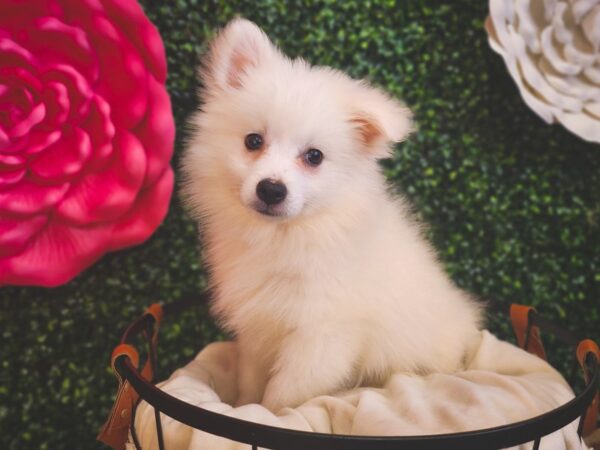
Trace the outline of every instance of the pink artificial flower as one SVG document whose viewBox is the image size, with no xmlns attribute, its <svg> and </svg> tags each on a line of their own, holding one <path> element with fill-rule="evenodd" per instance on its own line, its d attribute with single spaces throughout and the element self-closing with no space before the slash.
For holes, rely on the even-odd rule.
<svg viewBox="0 0 600 450">
<path fill-rule="evenodd" d="M 141 243 L 150 236 L 166 215 L 173 186 L 173 172 L 169 164 L 173 149 L 174 125 L 169 97 L 165 89 L 166 67 L 164 48 L 159 34 L 135 0 L 0 0 L 0 284 L 56 286 L 68 281 L 107 252 Z"/>
</svg>

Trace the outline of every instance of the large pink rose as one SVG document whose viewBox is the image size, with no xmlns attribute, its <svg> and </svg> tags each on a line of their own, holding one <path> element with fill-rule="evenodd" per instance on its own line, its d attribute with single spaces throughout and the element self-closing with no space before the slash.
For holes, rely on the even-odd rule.
<svg viewBox="0 0 600 450">
<path fill-rule="evenodd" d="M 173 173 L 169 163 L 173 148 L 174 126 L 169 98 L 165 89 L 166 65 L 163 45 L 158 33 L 135 0 L 0 0 L 0 284 L 55 286 L 64 283 L 109 251 L 140 243 L 149 237 L 165 216 L 173 187 Z"/>
</svg>

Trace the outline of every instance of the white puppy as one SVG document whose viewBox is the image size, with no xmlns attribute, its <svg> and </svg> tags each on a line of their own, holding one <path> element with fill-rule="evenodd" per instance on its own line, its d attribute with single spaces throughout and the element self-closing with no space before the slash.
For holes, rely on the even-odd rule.
<svg viewBox="0 0 600 450">
<path fill-rule="evenodd" d="M 405 139 L 411 128 L 410 113 L 404 106 L 381 91 L 331 68 L 313 67 L 301 59 L 292 60 L 283 55 L 255 24 L 236 18 L 217 36 L 204 63 L 202 107 L 191 123 L 196 130 L 183 161 L 186 200 L 198 218 L 215 295 L 213 311 L 224 327 L 234 333 L 239 344 L 239 404 L 261 402 L 274 411 L 283 406 L 296 406 L 314 396 L 331 393 L 364 384 L 379 384 L 395 371 L 419 373 L 460 370 L 469 342 L 479 329 L 480 309 L 473 300 L 450 282 L 402 200 L 389 195 L 377 161 L 390 155 L 390 144 Z"/>
</svg>

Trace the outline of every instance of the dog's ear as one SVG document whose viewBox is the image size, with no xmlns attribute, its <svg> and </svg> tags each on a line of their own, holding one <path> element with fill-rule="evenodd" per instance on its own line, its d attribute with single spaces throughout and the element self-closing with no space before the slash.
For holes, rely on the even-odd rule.
<svg viewBox="0 0 600 450">
<path fill-rule="evenodd" d="M 398 101 L 390 97 L 380 90 L 369 85 L 364 82 L 360 82 L 350 118 L 351 125 L 355 128 L 358 137 L 367 152 L 377 159 L 389 157 L 392 151 L 391 144 L 406 139 L 412 130 L 412 114 L 410 110 Z"/>
<path fill-rule="evenodd" d="M 245 19 L 237 18 L 229 22 L 211 43 L 209 52 L 201 70 L 201 77 L 206 88 L 210 89 L 237 89 L 242 86 L 245 74 L 253 68 L 268 61 L 279 53 L 277 49 L 257 25 Z"/>
</svg>

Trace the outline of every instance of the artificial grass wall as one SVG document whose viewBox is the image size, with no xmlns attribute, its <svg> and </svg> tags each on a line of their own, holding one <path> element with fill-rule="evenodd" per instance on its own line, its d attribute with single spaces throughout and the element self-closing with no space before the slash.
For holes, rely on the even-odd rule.
<svg viewBox="0 0 600 450">
<path fill-rule="evenodd" d="M 167 2 L 144 0 L 145 10 L 160 30 L 166 45 L 170 73 L 168 83 L 178 128 L 175 166 L 185 137 L 185 119 L 195 107 L 196 64 L 214 30 L 238 13 L 257 22 L 291 56 L 301 55 L 313 63 L 336 66 L 357 77 L 367 77 L 405 100 L 415 113 L 419 129 L 411 139 L 397 148 L 394 158 L 383 165 L 390 180 L 407 194 L 430 226 L 430 235 L 454 281 L 479 296 L 507 303 L 514 301 L 532 304 L 570 328 L 599 340 L 600 260 L 600 148 L 572 136 L 560 126 L 548 126 L 525 107 L 500 58 L 489 49 L 482 25 L 487 12 L 485 2 L 459 1 L 396 2 L 392 1 L 222 1 L 174 0 Z M 173 300 L 203 288 L 206 275 L 200 263 L 195 227 L 174 197 L 166 222 L 145 245 L 110 255 L 65 286 L 56 289 L 8 288 L 0 289 L 0 449 L 100 449 L 94 438 L 110 407 L 116 383 L 109 368 L 109 355 L 125 325 L 156 299 Z M 162 376 L 189 360 L 205 343 L 220 337 L 202 304 L 175 322 L 166 323 L 161 333 L 160 352 Z M 509 334 L 498 318 L 491 317 L 491 328 L 505 337 Z"/>
</svg>

